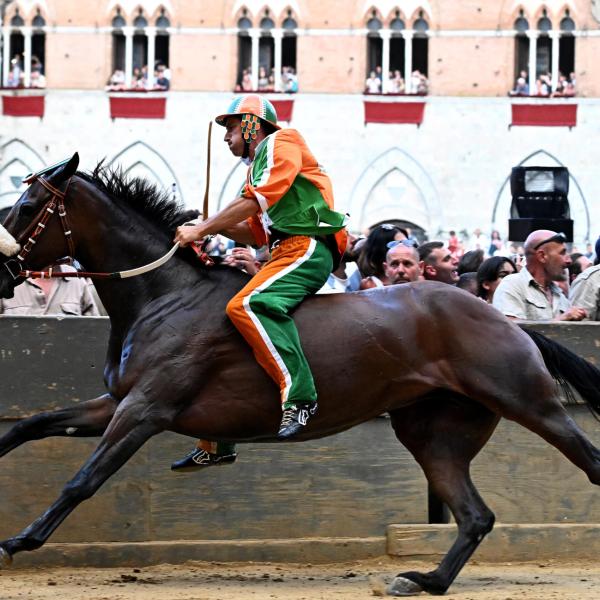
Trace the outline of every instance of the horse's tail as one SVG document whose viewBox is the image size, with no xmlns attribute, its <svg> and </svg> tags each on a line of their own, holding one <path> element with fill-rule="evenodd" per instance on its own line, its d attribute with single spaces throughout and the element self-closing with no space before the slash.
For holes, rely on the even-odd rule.
<svg viewBox="0 0 600 600">
<path fill-rule="evenodd" d="M 569 386 L 573 387 L 587 404 L 595 418 L 600 420 L 600 370 L 590 363 L 558 343 L 535 331 L 523 327 L 524 332 L 528 335 L 540 350 L 546 366 L 552 376 L 562 387 L 569 403 L 574 403 L 575 399 Z"/>
</svg>

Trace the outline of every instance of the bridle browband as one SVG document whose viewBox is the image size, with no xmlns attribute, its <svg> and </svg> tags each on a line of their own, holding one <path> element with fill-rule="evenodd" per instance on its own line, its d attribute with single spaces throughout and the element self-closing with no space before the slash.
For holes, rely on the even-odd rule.
<svg viewBox="0 0 600 600">
<path fill-rule="evenodd" d="M 32 175 L 23 182 L 30 184 L 36 180 L 52 195 L 17 242 L 21 247 L 15 258 L 10 259 L 3 264 L 14 280 L 21 278 L 52 278 L 77 277 L 103 279 L 121 279 L 136 276 L 154 270 L 167 262 L 175 253 L 179 247 L 179 242 L 176 242 L 169 252 L 157 260 L 138 268 L 116 272 L 54 271 L 52 267 L 45 271 L 33 271 L 24 268 L 26 257 L 31 251 L 46 228 L 48 222 L 57 210 L 59 215 L 68 250 L 68 256 L 74 258 L 75 248 L 65 206 L 65 200 L 71 181 L 71 176 L 67 181 L 64 193 L 40 175 Z M 201 243 L 196 243 L 194 250 L 202 262 L 208 266 L 215 264 L 205 251 L 205 247 L 211 239 L 207 238 Z"/>
</svg>

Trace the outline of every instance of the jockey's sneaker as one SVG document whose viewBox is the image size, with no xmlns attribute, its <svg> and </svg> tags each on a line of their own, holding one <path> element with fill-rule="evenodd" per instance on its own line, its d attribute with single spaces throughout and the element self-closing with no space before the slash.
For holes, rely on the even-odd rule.
<svg viewBox="0 0 600 600">
<path fill-rule="evenodd" d="M 278 439 L 287 439 L 297 434 L 307 423 L 309 418 L 316 413 L 318 406 L 316 402 L 315 403 L 292 406 L 283 410 L 283 414 L 278 433 Z"/>
<path fill-rule="evenodd" d="M 211 453 L 203 449 L 198 448 L 194 448 L 190 453 L 183 458 L 172 463 L 171 470 L 178 472 L 191 472 L 206 467 L 228 464 L 233 463 L 237 457 L 236 453 L 226 455 L 222 455 Z"/>
</svg>

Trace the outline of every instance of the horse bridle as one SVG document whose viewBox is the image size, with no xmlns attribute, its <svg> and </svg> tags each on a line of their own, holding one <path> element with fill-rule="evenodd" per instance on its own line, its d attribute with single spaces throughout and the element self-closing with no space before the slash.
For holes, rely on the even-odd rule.
<svg viewBox="0 0 600 600">
<path fill-rule="evenodd" d="M 48 222 L 57 209 L 59 215 L 68 250 L 67 256 L 74 258 L 75 248 L 65 206 L 65 200 L 71 181 L 71 176 L 68 180 L 64 192 L 55 187 L 46 179 L 40 175 L 32 175 L 23 182 L 30 184 L 37 180 L 52 195 L 36 216 L 17 242 L 21 247 L 16 256 L 3 263 L 14 280 L 21 278 L 41 278 L 80 277 L 114 279 L 119 279 L 137 276 L 155 269 L 167 262 L 175 253 L 179 247 L 179 242 L 176 242 L 169 252 L 157 260 L 138 268 L 117 272 L 55 271 L 51 268 L 46 271 L 34 271 L 25 269 L 25 260 L 46 228 Z M 201 262 L 207 266 L 211 266 L 215 263 L 204 250 L 212 235 L 200 243 L 195 242 L 193 248 Z M 21 242 L 26 239 L 25 245 Z"/>
<path fill-rule="evenodd" d="M 15 280 L 21 277 L 35 277 L 36 274 L 41 273 L 38 277 L 53 276 L 52 269 L 47 272 L 37 272 L 24 269 L 26 258 L 31 251 L 46 228 L 47 223 L 57 210 L 65 238 L 68 251 L 67 255 L 73 257 L 75 253 L 75 248 L 65 206 L 65 198 L 71 181 L 69 177 L 64 193 L 43 177 L 34 175 L 24 181 L 30 183 L 37 181 L 51 193 L 50 199 L 44 205 L 17 242 L 22 248 L 16 256 L 3 264 Z M 54 276 L 63 276 L 62 272 Z M 23 244 L 24 239 L 28 240 Z M 14 269 L 10 268 L 15 265 Z"/>
</svg>

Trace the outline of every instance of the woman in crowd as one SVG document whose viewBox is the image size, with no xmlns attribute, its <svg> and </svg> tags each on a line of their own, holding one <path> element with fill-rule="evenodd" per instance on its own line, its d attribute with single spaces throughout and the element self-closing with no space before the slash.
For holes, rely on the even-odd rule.
<svg viewBox="0 0 600 600">
<path fill-rule="evenodd" d="M 477 285 L 478 283 L 477 295 L 491 305 L 494 293 L 501 280 L 506 276 L 518 272 L 514 263 L 510 258 L 500 256 L 493 256 L 483 262 L 477 271 Z"/>
</svg>

